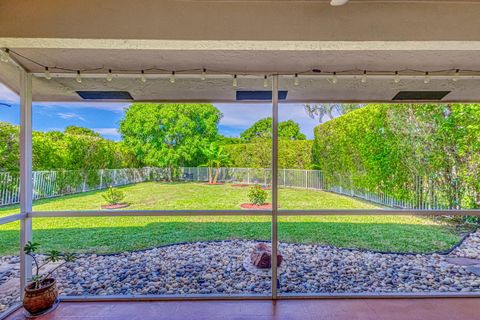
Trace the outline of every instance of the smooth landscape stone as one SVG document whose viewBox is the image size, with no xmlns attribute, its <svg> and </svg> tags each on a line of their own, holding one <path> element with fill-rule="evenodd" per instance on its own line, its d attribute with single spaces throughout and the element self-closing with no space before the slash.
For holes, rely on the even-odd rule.
<svg viewBox="0 0 480 320">
<path fill-rule="evenodd" d="M 260 273 L 245 269 L 244 265 L 258 242 L 239 240 L 178 244 L 141 251 L 108 255 L 90 254 L 78 254 L 76 262 L 59 268 L 56 276 L 60 293 L 66 295 L 144 295 L 215 294 L 219 295 L 240 294 L 269 294 L 271 282 L 268 269 Z M 392 254 L 367 251 L 342 249 L 326 246 L 308 244 L 282 243 L 279 248 L 284 260 L 279 269 L 279 293 L 339 293 L 456 292 L 480 292 L 480 265 L 466 265 L 474 260 L 480 260 L 480 230 L 467 237 L 463 243 L 449 254 Z M 6 272 L 0 274 L 0 284 L 19 280 L 18 256 L 0 257 L 0 265 Z M 19 293 L 18 289 L 8 295 L 0 295 L 0 312 L 4 309 L 18 301 Z"/>
<path fill-rule="evenodd" d="M 480 260 L 476 259 L 464 258 L 458 257 L 460 258 L 455 257 L 453 258 L 446 258 L 445 261 L 449 263 L 461 266 L 480 265 Z"/>
</svg>

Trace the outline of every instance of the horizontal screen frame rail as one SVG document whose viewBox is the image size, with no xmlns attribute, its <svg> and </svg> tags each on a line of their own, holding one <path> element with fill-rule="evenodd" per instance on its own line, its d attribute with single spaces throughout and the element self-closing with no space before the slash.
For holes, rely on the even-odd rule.
<svg viewBox="0 0 480 320">
<path fill-rule="evenodd" d="M 39 217 L 91 217 L 134 216 L 246 216 L 270 216 L 274 213 L 270 210 L 102 210 L 80 211 L 71 210 L 71 211 L 64 210 L 62 211 L 36 211 L 30 212 L 25 216 L 30 218 Z M 321 209 L 317 210 L 278 210 L 278 216 L 326 216 L 333 215 L 372 216 L 414 215 L 412 216 L 480 216 L 480 210 L 429 210 L 407 209 Z M 18 216 L 14 221 L 23 218 Z"/>
<path fill-rule="evenodd" d="M 27 214 L 18 213 L 20 214 L 15 214 L 2 217 L 0 217 L 0 225 L 1 225 L 14 222 L 25 218 L 27 217 Z"/>
</svg>

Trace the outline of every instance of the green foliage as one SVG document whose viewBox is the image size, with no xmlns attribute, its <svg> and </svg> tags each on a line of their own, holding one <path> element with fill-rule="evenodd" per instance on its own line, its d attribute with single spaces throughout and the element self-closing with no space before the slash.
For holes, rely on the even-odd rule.
<svg viewBox="0 0 480 320">
<path fill-rule="evenodd" d="M 272 141 L 268 139 L 258 139 L 251 143 L 226 145 L 225 149 L 232 160 L 232 167 L 255 168 L 270 168 L 272 155 L 271 150 Z M 312 160 L 312 141 L 306 140 L 293 141 L 279 140 L 279 155 L 278 160 L 280 168 L 303 169 L 310 169 Z"/>
<path fill-rule="evenodd" d="M 116 168 L 137 167 L 139 164 L 134 155 L 122 142 L 116 142 L 102 138 L 97 134 L 89 129 L 71 126 L 66 128 L 65 133 L 57 131 L 47 132 L 34 131 L 32 135 L 33 165 L 33 170 L 88 170 L 110 168 Z M 0 171 L 16 172 L 19 168 L 19 127 L 5 122 L 0 122 Z"/>
<path fill-rule="evenodd" d="M 267 191 L 263 189 L 260 185 L 255 185 L 250 187 L 248 194 L 248 196 L 250 203 L 257 205 L 263 205 L 266 203 L 267 195 L 268 197 Z"/>
<path fill-rule="evenodd" d="M 208 167 L 208 171 L 209 183 L 216 183 L 217 181 L 221 166 L 229 166 L 231 162 L 229 155 L 225 152 L 225 148 L 212 141 L 208 147 L 203 147 L 202 151 L 208 162 L 202 165 Z"/>
<path fill-rule="evenodd" d="M 273 119 L 270 117 L 269 117 L 256 121 L 252 126 L 241 133 L 240 136 L 241 139 L 246 142 L 250 142 L 260 138 L 261 139 L 271 139 L 272 135 L 272 131 Z M 306 136 L 301 132 L 298 124 L 292 120 L 286 120 L 288 121 L 279 122 L 278 127 L 278 133 L 279 139 L 292 140 L 305 140 Z"/>
<path fill-rule="evenodd" d="M 113 205 L 120 204 L 123 199 L 125 198 L 125 194 L 119 189 L 113 187 L 109 187 L 106 192 L 102 194 L 102 196 L 106 202 L 110 205 Z"/>
<path fill-rule="evenodd" d="M 100 137 L 100 134 L 88 128 L 81 127 L 70 125 L 72 126 L 67 126 L 64 130 L 65 135 L 66 134 L 79 135 L 91 136 L 96 137 Z"/>
<path fill-rule="evenodd" d="M 42 262 L 36 254 L 40 245 L 39 244 L 28 241 L 23 249 L 26 255 L 31 257 L 35 265 L 35 272 L 31 279 L 29 279 L 33 282 L 35 290 L 41 288 L 44 281 L 50 277 L 55 271 L 66 263 L 75 261 L 75 255 L 70 253 L 62 253 L 54 249 L 49 250 L 45 253 L 45 257 Z M 63 260 L 63 262 L 51 270 L 47 273 L 43 274 L 40 273 L 42 268 L 46 266 L 49 263 L 55 263 Z"/>
<path fill-rule="evenodd" d="M 447 105 L 427 104 L 400 104 L 396 105 L 372 104 L 315 127 L 315 141 L 313 149 L 315 166 L 323 171 L 329 181 L 336 184 L 373 191 L 387 193 L 395 198 L 407 200 L 414 204 L 426 203 L 439 204 L 446 208 L 480 208 L 480 184 L 478 178 L 480 171 L 480 104 L 451 104 Z"/>
<path fill-rule="evenodd" d="M 142 104 L 134 103 L 126 111 L 125 117 L 120 124 L 120 128 L 125 144 L 131 148 L 139 161 L 146 165 L 168 168 L 170 172 L 170 180 L 179 174 L 178 168 L 182 166 L 198 166 L 206 161 L 201 148 L 207 146 L 217 138 L 217 125 L 222 115 L 212 104 Z"/>
</svg>

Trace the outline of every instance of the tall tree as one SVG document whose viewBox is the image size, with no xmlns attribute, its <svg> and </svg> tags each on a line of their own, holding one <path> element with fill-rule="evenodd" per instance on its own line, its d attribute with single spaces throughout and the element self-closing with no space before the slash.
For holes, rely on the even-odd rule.
<svg viewBox="0 0 480 320">
<path fill-rule="evenodd" d="M 168 168 L 171 180 L 177 173 L 180 166 L 196 166 L 206 161 L 201 148 L 208 145 L 218 137 L 217 125 L 222 115 L 212 104 L 142 104 L 134 103 L 126 111 L 124 119 L 120 123 L 120 132 L 123 137 L 125 144 L 129 146 L 144 165 Z"/>
<path fill-rule="evenodd" d="M 251 141 L 264 138 L 268 139 L 272 139 L 272 129 L 273 121 L 271 117 L 269 117 L 256 121 L 252 126 L 241 133 L 240 136 L 243 141 Z M 292 120 L 288 120 L 279 123 L 278 132 L 279 139 L 292 140 L 305 140 L 306 136 L 302 133 L 298 124 Z"/>
<path fill-rule="evenodd" d="M 352 111 L 360 108 L 365 105 L 359 104 L 312 104 L 314 105 L 309 104 L 305 104 L 304 107 L 307 114 L 313 119 L 317 117 L 320 123 L 322 122 L 334 119 L 334 118 L 345 114 Z"/>
</svg>

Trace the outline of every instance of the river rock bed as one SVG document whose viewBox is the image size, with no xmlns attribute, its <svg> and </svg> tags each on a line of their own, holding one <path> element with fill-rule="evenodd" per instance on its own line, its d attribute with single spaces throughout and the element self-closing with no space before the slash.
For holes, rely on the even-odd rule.
<svg viewBox="0 0 480 320">
<path fill-rule="evenodd" d="M 111 255 L 79 254 L 75 263 L 62 267 L 57 274 L 57 278 L 61 295 L 161 295 L 206 294 L 226 295 L 231 294 L 268 294 L 270 290 L 270 278 L 263 273 L 253 273 L 245 270 L 243 263 L 257 242 L 240 240 L 214 242 L 202 242 L 170 245 L 143 251 L 129 252 Z M 480 292 L 480 235 L 478 231 L 469 236 L 461 245 L 448 254 L 398 254 L 346 249 L 316 245 L 298 244 L 280 244 L 280 250 L 283 255 L 285 264 L 279 276 L 280 293 L 351 293 L 442 292 Z M 0 290 L 18 277 L 18 257 L 0 257 Z M 18 300 L 18 287 L 6 296 L 0 294 L 0 311 Z"/>
</svg>

